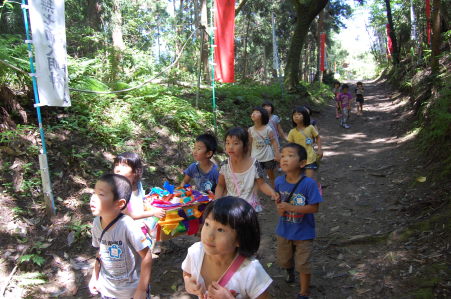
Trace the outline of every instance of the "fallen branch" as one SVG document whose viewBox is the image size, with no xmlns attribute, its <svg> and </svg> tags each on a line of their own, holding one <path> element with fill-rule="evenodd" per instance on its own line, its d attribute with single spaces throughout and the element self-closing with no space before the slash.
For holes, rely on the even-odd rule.
<svg viewBox="0 0 451 299">
<path fill-rule="evenodd" d="M 11 272 L 6 280 L 5 284 L 0 292 L 1 297 L 4 298 L 6 297 L 4 295 L 8 286 L 10 281 L 14 275 L 17 270 L 18 267 L 20 262 L 20 258 L 24 255 L 28 248 L 29 247 L 27 247 L 23 249 L 22 252 L 16 261 L 17 261 L 15 266 Z"/>
</svg>

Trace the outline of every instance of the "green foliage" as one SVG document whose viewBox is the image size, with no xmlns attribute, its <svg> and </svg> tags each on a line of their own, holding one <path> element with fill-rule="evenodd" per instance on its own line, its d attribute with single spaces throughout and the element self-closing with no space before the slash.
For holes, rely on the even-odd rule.
<svg viewBox="0 0 451 299">
<path fill-rule="evenodd" d="M 30 263 L 34 264 L 38 266 L 42 266 L 45 262 L 45 258 L 41 255 L 43 254 L 43 250 L 49 247 L 51 245 L 48 243 L 44 243 L 40 241 L 38 241 L 33 244 L 33 246 L 27 251 L 31 253 L 29 253 L 20 257 L 19 259 L 19 263 Z"/>
<path fill-rule="evenodd" d="M 90 223 L 86 224 L 84 224 L 80 221 L 75 221 L 74 223 L 70 224 L 69 224 L 68 228 L 72 231 L 74 232 L 74 242 L 76 242 L 88 237 L 90 237 L 90 233 L 91 225 Z"/>
<path fill-rule="evenodd" d="M 0 34 L 0 59 L 25 71 L 28 72 L 29 64 L 27 59 L 28 55 L 26 49 L 26 47 L 20 35 L 4 34 Z M 0 62 L 0 82 L 9 82 L 13 88 L 13 86 L 24 87 L 26 83 L 32 83 L 30 82 L 26 82 L 28 76 Z"/>
<path fill-rule="evenodd" d="M 25 287 L 35 285 L 43 284 L 47 282 L 48 280 L 47 276 L 45 274 L 38 272 L 27 272 L 19 275 L 15 277 L 18 281 L 19 286 Z"/>
</svg>

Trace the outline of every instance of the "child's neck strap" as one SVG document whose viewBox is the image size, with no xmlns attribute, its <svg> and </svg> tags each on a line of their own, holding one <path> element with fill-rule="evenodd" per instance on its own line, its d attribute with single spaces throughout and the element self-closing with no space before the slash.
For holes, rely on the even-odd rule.
<svg viewBox="0 0 451 299">
<path fill-rule="evenodd" d="M 246 258 L 243 256 L 238 254 L 234 260 L 231 265 L 226 272 L 221 278 L 217 283 L 223 287 L 229 282 L 229 281 L 240 267 Z"/>
<path fill-rule="evenodd" d="M 125 215 L 122 213 L 120 213 L 117 217 L 110 222 L 103 230 L 100 236 L 99 240 L 99 244 L 100 244 L 103 236 L 106 232 L 109 229 L 123 216 Z M 100 219 L 101 221 L 101 216 Z"/>
</svg>

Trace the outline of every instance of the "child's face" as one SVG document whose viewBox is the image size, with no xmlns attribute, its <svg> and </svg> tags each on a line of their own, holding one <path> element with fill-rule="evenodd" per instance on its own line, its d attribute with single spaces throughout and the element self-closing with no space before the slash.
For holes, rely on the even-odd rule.
<svg viewBox="0 0 451 299">
<path fill-rule="evenodd" d="M 335 88 L 339 88 L 340 86 L 337 82 L 334 86 Z"/>
<path fill-rule="evenodd" d="M 287 147 L 282 149 L 281 153 L 281 157 L 280 164 L 282 171 L 286 173 L 289 172 L 298 171 L 306 165 L 306 160 L 300 160 L 300 158 L 296 149 L 291 147 Z"/>
<path fill-rule="evenodd" d="M 268 113 L 270 116 L 272 114 L 272 110 L 271 106 L 268 105 L 264 105 L 263 107 Z"/>
<path fill-rule="evenodd" d="M 236 156 L 234 157 L 239 157 L 243 155 L 244 153 L 244 145 L 242 141 L 238 138 L 235 136 L 227 136 L 225 144 L 226 149 L 226 153 L 231 157 Z"/>
<path fill-rule="evenodd" d="M 135 174 L 133 171 L 132 167 L 127 164 L 123 163 L 119 163 L 115 165 L 113 170 L 114 174 L 118 174 L 123 176 L 127 178 L 132 185 L 135 184 Z"/>
<path fill-rule="evenodd" d="M 125 200 L 118 200 L 114 201 L 114 195 L 112 191 L 111 186 L 107 183 L 103 181 L 97 181 L 94 191 L 96 192 L 91 196 L 90 203 L 91 212 L 95 216 L 105 216 L 110 214 L 117 213 L 121 208 L 125 202 Z"/>
<path fill-rule="evenodd" d="M 297 124 L 303 124 L 303 117 L 302 113 L 298 112 L 295 112 L 292 117 L 293 118 L 293 122 Z"/>
<path fill-rule="evenodd" d="M 212 213 L 210 213 L 206 219 L 202 228 L 201 235 L 201 240 L 204 246 L 206 254 L 211 255 L 225 255 L 234 254 L 239 246 L 236 231 L 229 226 L 221 224 L 213 219 Z"/>
<path fill-rule="evenodd" d="M 261 115 L 260 111 L 254 110 L 251 115 L 251 120 L 254 122 L 258 121 L 261 122 Z"/>
<path fill-rule="evenodd" d="M 207 150 L 207 149 L 206 145 L 202 142 L 200 141 L 196 141 L 194 145 L 193 152 L 193 156 L 196 161 L 199 161 L 208 160 L 211 158 L 212 154 L 212 152 Z"/>
</svg>

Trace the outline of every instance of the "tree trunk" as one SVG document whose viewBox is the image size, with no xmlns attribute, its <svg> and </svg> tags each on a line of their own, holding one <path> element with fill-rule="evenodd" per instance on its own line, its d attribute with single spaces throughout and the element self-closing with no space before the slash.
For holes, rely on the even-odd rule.
<svg viewBox="0 0 451 299">
<path fill-rule="evenodd" d="M 439 56 L 441 52 L 440 50 L 441 42 L 441 25 L 440 18 L 441 0 L 433 0 L 432 17 L 432 38 L 431 42 L 432 58 L 431 68 L 433 73 L 437 73 L 439 69 Z"/>
<path fill-rule="evenodd" d="M 247 23 L 245 36 L 244 41 L 244 46 L 243 65 L 243 70 L 242 79 L 245 80 L 247 75 L 247 43 L 249 31 L 250 23 L 250 15 L 247 15 Z"/>
<path fill-rule="evenodd" d="M 208 84 L 211 83 L 211 76 L 209 64 L 209 48 L 208 46 L 204 46 L 203 48 L 201 60 L 202 61 L 203 69 L 204 81 L 208 83 Z M 207 34 L 204 34 L 204 45 L 208 45 L 209 41 L 209 37 L 208 36 L 209 32 L 207 30 L 208 25 L 207 4 L 207 0 L 201 0 L 201 14 L 200 21 L 201 25 Z"/>
<path fill-rule="evenodd" d="M 329 0 L 311 0 L 307 1 L 303 0 L 291 0 L 296 10 L 297 16 L 295 30 L 292 37 L 285 70 L 285 84 L 288 90 L 291 91 L 295 90 L 299 82 L 299 74 L 300 54 L 311 23 L 318 14 L 325 6 Z"/>
<path fill-rule="evenodd" d="M 102 25 L 101 27 L 102 21 L 101 15 L 102 9 L 102 8 L 101 4 L 99 0 L 88 0 L 87 7 L 87 22 L 90 27 L 96 31 L 101 31 Z"/>
<path fill-rule="evenodd" d="M 390 0 L 385 0 L 386 6 L 386 10 L 388 23 L 390 27 L 390 37 L 392 41 L 393 47 L 393 52 L 392 54 L 394 66 L 399 64 L 399 49 L 396 37 L 394 25 L 392 16 Z"/>
<path fill-rule="evenodd" d="M 111 81 L 117 81 L 117 75 L 119 71 L 122 59 L 122 51 L 125 50 L 125 46 L 123 38 L 122 29 L 122 17 L 121 13 L 120 0 L 112 0 L 112 15 L 111 19 L 112 35 L 112 43 L 113 45 L 111 53 Z"/>
</svg>

